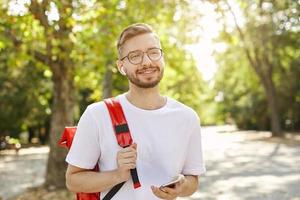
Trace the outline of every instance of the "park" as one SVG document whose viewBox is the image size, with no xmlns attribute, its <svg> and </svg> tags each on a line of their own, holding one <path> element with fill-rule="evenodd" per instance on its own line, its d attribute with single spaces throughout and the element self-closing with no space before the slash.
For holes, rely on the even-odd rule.
<svg viewBox="0 0 300 200">
<path fill-rule="evenodd" d="M 67 1 L 45 0 L 9 0 L 0 2 L 0 159 L 0 200 L 51 199 L 75 199 L 74 193 L 67 191 L 65 176 L 67 165 L 65 161 L 67 150 L 57 145 L 65 127 L 77 125 L 83 113 L 90 104 L 125 93 L 129 88 L 131 83 L 117 66 L 118 54 L 117 44 L 118 36 L 125 27 L 137 23 L 147 23 L 155 30 L 161 43 L 160 56 L 165 60 L 165 67 L 159 89 L 161 94 L 183 103 L 194 110 L 201 120 L 201 136 L 206 173 L 199 177 L 199 187 L 192 196 L 177 198 L 184 200 L 200 199 L 241 200 L 295 200 L 299 199 L 300 173 L 300 38 L 299 1 L 291 0 L 261 0 L 253 1 L 231 0 L 190 0 L 174 1 L 170 0 L 136 1 L 119 0 L 109 1 L 97 1 L 73 0 Z M 147 50 L 146 55 L 151 59 Z"/>
</svg>

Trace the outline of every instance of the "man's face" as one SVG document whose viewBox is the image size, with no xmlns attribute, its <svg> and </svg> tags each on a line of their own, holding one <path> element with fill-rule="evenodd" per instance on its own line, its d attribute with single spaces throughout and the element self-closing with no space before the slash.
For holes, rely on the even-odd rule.
<svg viewBox="0 0 300 200">
<path fill-rule="evenodd" d="M 146 55 L 148 54 L 144 52 L 142 62 L 139 64 L 132 64 L 128 59 L 128 57 L 118 63 L 120 68 L 122 66 L 130 83 L 135 85 L 141 88 L 151 88 L 155 87 L 159 83 L 163 76 L 164 68 L 164 62 L 163 55 L 158 61 L 153 61 Z M 125 42 L 122 51 L 122 57 L 127 56 L 131 52 L 138 50 L 145 52 L 150 49 L 155 48 L 161 48 L 158 39 L 151 33 L 147 33 L 145 34 L 139 35 L 132 38 Z"/>
</svg>

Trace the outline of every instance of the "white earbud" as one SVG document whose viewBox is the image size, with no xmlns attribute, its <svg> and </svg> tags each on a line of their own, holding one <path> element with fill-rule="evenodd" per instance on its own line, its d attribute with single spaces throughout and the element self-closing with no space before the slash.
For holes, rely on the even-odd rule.
<svg viewBox="0 0 300 200">
<path fill-rule="evenodd" d="M 126 73 L 123 66 L 122 68 L 121 66 L 120 71 L 122 75 L 126 75 Z"/>
</svg>

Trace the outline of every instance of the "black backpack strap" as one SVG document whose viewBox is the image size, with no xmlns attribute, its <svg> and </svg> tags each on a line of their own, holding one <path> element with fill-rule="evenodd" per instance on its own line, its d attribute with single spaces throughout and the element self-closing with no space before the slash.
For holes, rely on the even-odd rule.
<svg viewBox="0 0 300 200">
<path fill-rule="evenodd" d="M 120 183 L 116 185 L 107 193 L 103 199 L 104 200 L 111 200 L 111 199 L 122 187 L 125 183 L 126 182 L 121 182 L 123 183 Z"/>
</svg>

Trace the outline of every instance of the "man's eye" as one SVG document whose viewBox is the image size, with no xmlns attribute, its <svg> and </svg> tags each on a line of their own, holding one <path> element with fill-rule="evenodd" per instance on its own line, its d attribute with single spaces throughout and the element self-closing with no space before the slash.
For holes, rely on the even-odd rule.
<svg viewBox="0 0 300 200">
<path fill-rule="evenodd" d="M 150 53 L 148 54 L 152 55 L 156 55 L 160 54 L 160 51 L 158 50 L 153 50 L 148 52 Z"/>
<path fill-rule="evenodd" d="M 150 55 L 158 55 L 160 53 L 158 52 L 150 52 Z"/>
<path fill-rule="evenodd" d="M 140 55 L 138 54 L 133 54 L 135 55 L 131 55 L 130 58 L 132 59 L 136 59 L 140 57 Z"/>
</svg>

